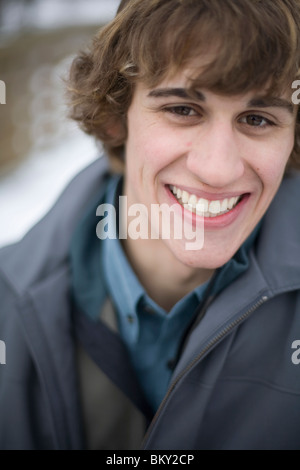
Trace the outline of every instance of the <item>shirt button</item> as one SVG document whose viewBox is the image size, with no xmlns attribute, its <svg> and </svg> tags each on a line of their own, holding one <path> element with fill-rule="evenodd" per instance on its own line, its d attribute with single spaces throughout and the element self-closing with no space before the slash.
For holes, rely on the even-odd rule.
<svg viewBox="0 0 300 470">
<path fill-rule="evenodd" d="M 133 315 L 129 314 L 128 313 L 127 318 L 128 323 L 133 324 L 135 321 L 135 319 Z"/>
</svg>

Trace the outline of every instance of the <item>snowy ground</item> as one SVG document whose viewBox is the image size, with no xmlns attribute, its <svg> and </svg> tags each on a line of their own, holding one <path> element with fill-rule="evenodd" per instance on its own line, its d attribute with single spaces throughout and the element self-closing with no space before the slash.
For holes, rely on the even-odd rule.
<svg viewBox="0 0 300 470">
<path fill-rule="evenodd" d="M 99 156 L 99 151 L 95 146 L 94 141 L 76 132 L 73 138 L 56 147 L 40 153 L 33 154 L 7 176 L 0 178 L 0 247 L 7 244 L 17 241 L 22 238 L 25 234 L 50 208 L 69 181 L 82 169 Z"/>
<path fill-rule="evenodd" d="M 62 133 L 61 140 L 43 150 L 32 149 L 22 163 L 4 176 L 0 177 L 0 247 L 20 240 L 30 228 L 48 211 L 70 180 L 82 169 L 99 156 L 100 150 L 96 146 L 93 139 L 87 136 L 79 130 L 74 128 L 74 132 L 67 133 L 67 137 Z M 36 27 L 48 29 L 53 27 L 69 25 L 70 0 L 44 0 L 40 2 L 32 2 L 32 9 L 35 5 L 34 15 L 28 11 L 27 16 L 22 13 L 22 24 L 30 27 L 30 21 L 36 20 Z M 72 24 L 88 24 L 100 18 L 104 22 L 113 17 L 120 0 L 73 0 L 72 5 Z M 7 30 L 13 31 L 17 27 L 18 19 L 15 1 L 7 2 L 10 9 L 11 21 L 6 22 Z M 57 19 L 61 17 L 61 24 L 57 24 Z M 0 152 L 4 150 L 0 141 Z M 5 107 L 11 106 L 8 102 Z"/>
</svg>

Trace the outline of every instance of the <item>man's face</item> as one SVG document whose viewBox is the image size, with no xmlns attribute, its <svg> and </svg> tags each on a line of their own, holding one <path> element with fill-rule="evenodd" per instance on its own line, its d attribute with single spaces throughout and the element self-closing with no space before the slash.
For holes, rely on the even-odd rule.
<svg viewBox="0 0 300 470">
<path fill-rule="evenodd" d="M 263 93 L 253 92 L 237 96 L 221 96 L 204 89 L 198 90 L 197 97 L 191 98 L 186 94 L 187 80 L 186 74 L 182 73 L 174 78 L 162 82 L 155 89 L 149 89 L 141 84 L 137 85 L 128 114 L 128 137 L 126 145 L 125 193 L 128 197 L 128 204 L 144 204 L 150 217 L 152 204 L 176 205 L 180 214 L 192 224 L 204 224 L 204 247 L 197 251 L 186 251 L 186 240 L 160 240 L 161 249 L 166 250 L 185 265 L 197 268 L 215 269 L 228 261 L 250 234 L 265 213 L 280 185 L 287 162 L 294 146 L 295 112 L 290 104 L 289 93 L 271 100 L 263 98 Z M 206 213 L 196 212 L 200 206 Z M 183 207 L 184 202 L 189 204 L 189 209 Z"/>
</svg>

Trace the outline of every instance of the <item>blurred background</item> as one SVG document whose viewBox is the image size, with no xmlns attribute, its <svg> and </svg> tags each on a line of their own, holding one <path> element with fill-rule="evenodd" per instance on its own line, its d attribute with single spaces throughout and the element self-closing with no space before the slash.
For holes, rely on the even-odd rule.
<svg viewBox="0 0 300 470">
<path fill-rule="evenodd" d="M 78 129 L 77 125 L 68 119 L 64 93 L 65 89 L 64 81 L 73 58 L 79 50 L 86 48 L 94 34 L 115 15 L 120 0 L 0 0 L 0 246 L 17 241 L 46 213 L 70 180 L 83 168 L 99 156 L 101 150 L 94 140 Z"/>
</svg>

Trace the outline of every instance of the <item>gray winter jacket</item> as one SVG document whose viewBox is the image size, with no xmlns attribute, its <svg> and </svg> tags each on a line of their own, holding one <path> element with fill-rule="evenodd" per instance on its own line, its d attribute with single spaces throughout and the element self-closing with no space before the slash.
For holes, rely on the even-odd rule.
<svg viewBox="0 0 300 470">
<path fill-rule="evenodd" d="M 251 251 L 249 269 L 214 299 L 210 299 L 188 336 L 174 371 L 170 387 L 158 411 L 152 420 L 140 445 L 142 449 L 236 449 L 300 449 L 300 364 L 300 263 L 300 220 L 299 216 L 300 178 L 295 175 L 285 179 L 264 219 L 258 241 Z M 6 344 L 6 364 L 0 364 L 0 449 L 84 449 L 87 445 L 84 429 L 84 407 L 79 385 L 85 366 L 85 360 L 78 359 L 70 294 L 69 245 L 74 229 L 89 203 L 100 193 L 107 162 L 103 158 L 96 161 L 75 178 L 49 213 L 18 244 L 0 249 L 0 340 Z M 109 423 L 100 417 L 103 411 L 120 409 L 120 402 L 113 404 L 114 395 L 108 395 L 96 413 L 104 436 Z"/>
</svg>

